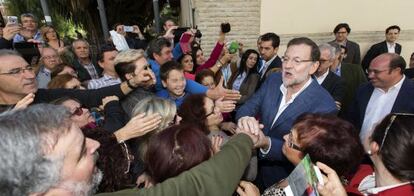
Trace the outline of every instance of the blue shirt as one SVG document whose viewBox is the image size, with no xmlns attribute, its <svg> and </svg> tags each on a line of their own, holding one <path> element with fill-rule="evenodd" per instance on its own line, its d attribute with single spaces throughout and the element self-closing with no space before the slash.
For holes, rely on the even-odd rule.
<svg viewBox="0 0 414 196">
<path fill-rule="evenodd" d="M 190 95 L 190 93 L 186 93 L 182 96 L 177 98 L 175 97 L 170 96 L 170 92 L 169 94 L 168 90 L 164 89 L 160 91 L 155 92 L 157 93 L 155 94 L 159 97 L 167 99 L 175 102 L 177 108 L 179 108 L 183 102 L 186 97 Z"/>
<path fill-rule="evenodd" d="M 192 94 L 204 94 L 207 92 L 208 88 L 192 80 L 186 79 L 186 83 L 185 92 L 188 92 Z M 160 66 L 155 60 L 149 59 L 148 61 L 151 66 L 151 68 L 154 73 L 156 77 L 156 83 L 155 88 L 157 92 L 165 89 L 162 85 L 161 79 L 160 76 Z"/>
</svg>

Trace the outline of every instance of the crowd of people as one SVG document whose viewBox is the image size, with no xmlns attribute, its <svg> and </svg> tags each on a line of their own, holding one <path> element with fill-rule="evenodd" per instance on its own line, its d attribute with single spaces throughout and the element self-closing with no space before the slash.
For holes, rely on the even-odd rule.
<svg viewBox="0 0 414 196">
<path fill-rule="evenodd" d="M 31 14 L 21 14 L 19 24 L 5 24 L 0 42 L 0 153 L 0 195 L 227 195 L 238 194 L 242 196 L 271 195 L 288 195 L 292 192 L 288 176 L 307 154 L 322 173 L 322 180 L 316 190 L 322 195 L 414 195 L 414 159 L 410 158 L 414 153 L 414 104 L 410 101 L 414 96 L 414 73 L 414 52 L 409 67 L 400 55 L 402 46 L 397 43 L 400 27 L 393 25 L 385 29 L 385 41 L 373 45 L 362 59 L 358 43 L 348 40 L 351 29 L 347 23 L 338 24 L 333 30 L 335 40 L 318 45 L 307 37 L 294 38 L 288 42 L 286 51 L 279 53 L 280 37 L 272 32 L 258 36 L 257 49 L 244 49 L 243 44 L 226 39 L 230 24 L 222 24 L 216 43 L 209 57 L 204 55 L 200 42 L 201 37 L 198 31 L 191 28 L 179 35 L 174 20 L 164 20 L 164 33 L 151 40 L 146 40 L 137 25 L 127 26 L 119 22 L 112 27 L 117 39 L 103 41 L 96 57 L 91 53 L 91 47 L 86 39 L 78 39 L 69 44 L 63 42 L 53 26 L 38 27 L 38 20 Z M 18 48 L 20 43 L 35 44 L 40 56 L 38 62 Z M 120 40 L 126 44 L 128 49 L 120 49 Z"/>
</svg>

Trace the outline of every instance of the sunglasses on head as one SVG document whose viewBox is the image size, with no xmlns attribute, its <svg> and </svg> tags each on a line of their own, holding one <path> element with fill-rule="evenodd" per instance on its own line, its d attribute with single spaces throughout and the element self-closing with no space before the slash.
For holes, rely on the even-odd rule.
<svg viewBox="0 0 414 196">
<path fill-rule="evenodd" d="M 81 116 L 83 113 L 83 111 L 82 107 L 77 107 L 72 114 L 72 116 L 76 116 L 74 115 L 78 116 Z"/>
</svg>

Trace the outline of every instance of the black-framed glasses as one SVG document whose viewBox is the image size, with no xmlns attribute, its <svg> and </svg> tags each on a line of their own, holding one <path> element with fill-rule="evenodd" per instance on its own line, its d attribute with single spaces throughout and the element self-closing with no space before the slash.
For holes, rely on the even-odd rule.
<svg viewBox="0 0 414 196">
<path fill-rule="evenodd" d="M 389 131 L 389 130 L 393 124 L 393 123 L 398 116 L 414 116 L 414 114 L 410 113 L 392 113 L 390 119 L 390 120 L 385 130 L 383 139 L 382 140 L 379 150 L 380 152 L 383 146 Z"/>
<path fill-rule="evenodd" d="M 300 151 L 302 151 L 300 147 L 297 145 L 293 143 L 293 135 L 291 131 L 288 135 L 288 146 L 293 149 Z"/>
<path fill-rule="evenodd" d="M 0 75 L 18 75 L 24 73 L 26 71 L 32 72 L 33 74 L 34 70 L 34 67 L 30 65 L 28 65 L 24 67 L 16 68 L 12 69 L 7 72 L 3 73 L 0 73 Z"/>
<path fill-rule="evenodd" d="M 72 116 L 81 116 L 83 114 L 83 110 L 82 107 L 77 107 L 74 111 L 73 113 L 72 111 Z"/>
<path fill-rule="evenodd" d="M 206 114 L 204 118 L 207 118 L 215 113 L 216 106 L 214 102 L 213 105 L 214 103 L 212 111 L 210 113 Z"/>
<path fill-rule="evenodd" d="M 311 59 L 307 60 L 301 60 L 300 58 L 296 57 L 291 59 L 285 56 L 281 56 L 283 57 L 281 59 L 283 63 L 288 63 L 290 61 L 294 63 L 294 65 L 298 66 L 299 65 L 304 62 L 313 62 L 315 61 Z"/>
</svg>

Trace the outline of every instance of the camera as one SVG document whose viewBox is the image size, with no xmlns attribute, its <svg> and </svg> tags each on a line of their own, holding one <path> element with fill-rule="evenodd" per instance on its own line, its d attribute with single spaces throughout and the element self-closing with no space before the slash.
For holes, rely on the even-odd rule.
<svg viewBox="0 0 414 196">
<path fill-rule="evenodd" d="M 182 34 L 188 30 L 192 28 L 190 27 L 181 27 L 177 28 L 174 32 L 174 42 L 177 43 L 178 43 L 180 39 Z M 201 31 L 196 28 L 198 27 L 195 27 L 196 31 L 194 35 L 197 38 L 201 38 L 202 36 L 202 35 Z"/>
<path fill-rule="evenodd" d="M 18 22 L 18 17 L 16 16 L 8 16 L 7 19 L 9 24 L 17 24 Z"/>
<path fill-rule="evenodd" d="M 134 30 L 132 26 L 124 26 L 124 31 L 127 32 L 133 32 Z"/>
<path fill-rule="evenodd" d="M 231 31 L 231 28 L 230 23 L 221 23 L 221 29 L 222 33 L 227 33 Z"/>
</svg>

